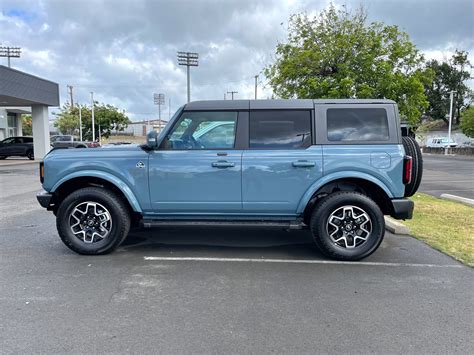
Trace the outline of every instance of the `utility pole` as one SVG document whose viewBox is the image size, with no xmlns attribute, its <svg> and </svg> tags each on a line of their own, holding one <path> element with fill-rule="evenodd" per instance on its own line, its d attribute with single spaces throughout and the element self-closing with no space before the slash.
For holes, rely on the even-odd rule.
<svg viewBox="0 0 474 355">
<path fill-rule="evenodd" d="M 8 65 L 9 69 L 11 67 L 10 58 L 19 58 L 21 53 L 21 48 L 19 47 L 11 47 L 8 46 L 4 47 L 0 47 L 0 57 L 7 57 L 8 61 Z"/>
<path fill-rule="evenodd" d="M 93 92 L 91 92 L 91 109 L 92 127 L 92 141 L 95 142 L 95 124 L 94 109 L 94 105 Z"/>
<path fill-rule="evenodd" d="M 458 92 L 456 91 L 450 91 L 450 102 L 449 119 L 448 138 L 448 144 L 445 148 L 445 155 L 447 155 L 451 144 L 451 137 L 452 119 L 453 103 L 454 97 L 454 93 Z"/>
<path fill-rule="evenodd" d="M 257 92 L 258 80 L 258 76 L 260 75 L 255 75 L 254 79 L 255 77 L 255 100 L 257 100 Z"/>
<path fill-rule="evenodd" d="M 179 65 L 183 65 L 187 67 L 187 102 L 190 102 L 190 96 L 191 98 L 190 89 L 190 67 L 193 66 L 198 66 L 198 60 L 199 56 L 198 53 L 188 52 L 177 52 L 178 63 Z"/>
<path fill-rule="evenodd" d="M 234 94 L 239 93 L 236 91 L 231 91 L 229 92 L 228 90 L 227 94 L 231 94 L 231 99 L 234 100 Z"/>
<path fill-rule="evenodd" d="M 79 129 L 80 133 L 80 141 L 83 141 L 82 132 L 82 109 L 80 104 L 78 104 L 79 110 L 79 117 L 80 125 Z"/>
<path fill-rule="evenodd" d="M 171 100 L 169 97 L 169 121 L 171 117 Z"/>
<path fill-rule="evenodd" d="M 67 87 L 70 97 L 70 105 L 72 109 L 74 107 L 73 94 L 73 86 L 71 85 L 67 85 Z"/>
<path fill-rule="evenodd" d="M 226 93 L 224 93 L 224 100 L 226 100 Z"/>
</svg>

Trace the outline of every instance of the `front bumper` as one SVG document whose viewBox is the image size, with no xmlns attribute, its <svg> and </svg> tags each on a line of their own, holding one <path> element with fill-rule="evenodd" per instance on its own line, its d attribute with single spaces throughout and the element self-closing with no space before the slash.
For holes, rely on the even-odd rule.
<svg viewBox="0 0 474 355">
<path fill-rule="evenodd" d="M 413 214 L 414 206 L 414 202 L 408 199 L 404 198 L 400 199 L 395 199 L 391 200 L 392 206 L 392 211 L 391 217 L 395 218 L 396 219 L 411 219 Z"/>
<path fill-rule="evenodd" d="M 37 199 L 39 203 L 43 208 L 47 208 L 48 209 L 51 203 L 52 197 L 53 197 L 52 194 L 49 193 L 45 191 L 44 191 L 37 194 Z"/>
</svg>

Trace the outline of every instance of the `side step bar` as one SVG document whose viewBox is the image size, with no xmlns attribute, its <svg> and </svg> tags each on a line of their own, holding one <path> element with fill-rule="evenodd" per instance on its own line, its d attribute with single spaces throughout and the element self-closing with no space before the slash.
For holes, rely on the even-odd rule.
<svg viewBox="0 0 474 355">
<path fill-rule="evenodd" d="M 167 226 L 206 226 L 229 227 L 265 227 L 280 228 L 292 230 L 296 230 L 303 229 L 307 227 L 301 220 L 286 221 L 278 221 L 264 220 L 260 221 L 256 220 L 240 220 L 236 221 L 234 220 L 230 221 L 220 220 L 201 220 L 197 221 L 183 220 L 151 220 L 142 220 L 141 223 L 142 227 L 149 228 Z"/>
</svg>

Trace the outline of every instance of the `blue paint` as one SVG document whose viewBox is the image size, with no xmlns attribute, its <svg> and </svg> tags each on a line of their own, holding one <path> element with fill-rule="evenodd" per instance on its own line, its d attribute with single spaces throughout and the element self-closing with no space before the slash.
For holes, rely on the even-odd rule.
<svg viewBox="0 0 474 355">
<path fill-rule="evenodd" d="M 47 155 L 44 160 L 45 171 L 44 190 L 54 193 L 63 183 L 77 177 L 91 177 L 103 179 L 113 184 L 124 193 L 133 210 L 148 218 L 174 218 L 178 219 L 207 218 L 260 218 L 293 219 L 301 215 L 313 195 L 326 184 L 339 179 L 354 178 L 370 181 L 380 187 L 389 198 L 403 198 L 404 186 L 402 182 L 404 148 L 399 144 L 355 144 L 329 145 L 313 145 L 305 149 L 272 150 L 268 149 L 180 150 L 157 149 L 148 151 L 136 146 L 101 149 L 70 149 L 56 150 Z M 157 140 L 162 141 L 180 115 L 180 109 Z M 212 124 L 198 134 L 204 134 L 218 126 Z"/>
</svg>

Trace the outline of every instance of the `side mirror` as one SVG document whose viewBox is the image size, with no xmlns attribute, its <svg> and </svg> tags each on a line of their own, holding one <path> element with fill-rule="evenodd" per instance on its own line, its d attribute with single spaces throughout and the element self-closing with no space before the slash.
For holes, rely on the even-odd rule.
<svg viewBox="0 0 474 355">
<path fill-rule="evenodd" d="M 151 149 L 156 149 L 157 147 L 158 139 L 158 134 L 155 130 L 151 131 L 147 134 L 147 138 L 146 145 Z"/>
</svg>

